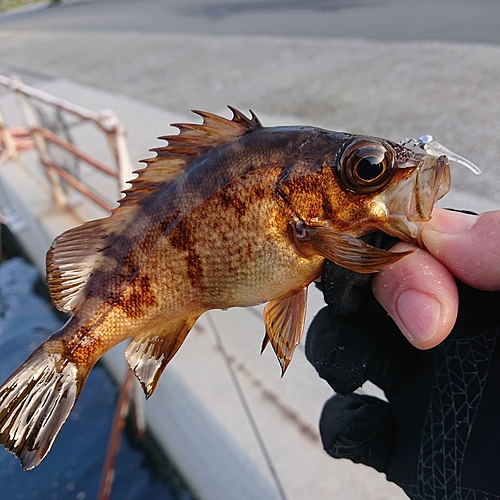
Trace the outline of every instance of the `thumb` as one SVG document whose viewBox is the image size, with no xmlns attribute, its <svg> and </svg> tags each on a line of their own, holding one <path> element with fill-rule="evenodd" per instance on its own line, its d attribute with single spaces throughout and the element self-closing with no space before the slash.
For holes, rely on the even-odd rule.
<svg viewBox="0 0 500 500">
<path fill-rule="evenodd" d="M 493 291 L 500 289 L 500 210 L 484 213 L 479 216 L 472 215 L 440 209 L 435 209 L 431 220 L 423 226 L 421 235 L 422 241 L 429 252 L 440 261 L 459 279 L 477 289 Z"/>
</svg>

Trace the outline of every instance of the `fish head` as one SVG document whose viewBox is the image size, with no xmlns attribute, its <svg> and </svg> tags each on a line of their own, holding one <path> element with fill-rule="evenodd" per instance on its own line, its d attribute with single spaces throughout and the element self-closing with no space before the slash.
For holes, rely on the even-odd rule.
<svg viewBox="0 0 500 500">
<path fill-rule="evenodd" d="M 357 237 L 378 229 L 409 243 L 418 243 L 422 223 L 429 220 L 436 201 L 443 197 L 450 189 L 450 172 L 448 159 L 444 155 L 436 157 L 417 152 L 398 144 L 379 139 L 363 137 L 355 137 L 344 148 L 336 163 L 337 179 L 344 192 L 344 196 L 350 203 L 358 206 L 349 233 Z"/>
</svg>

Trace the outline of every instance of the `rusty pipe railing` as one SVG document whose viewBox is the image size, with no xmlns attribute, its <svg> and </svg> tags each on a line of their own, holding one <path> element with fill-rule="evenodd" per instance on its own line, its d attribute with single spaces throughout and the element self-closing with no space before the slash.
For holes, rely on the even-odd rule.
<svg viewBox="0 0 500 500">
<path fill-rule="evenodd" d="M 0 74 L 0 84 L 12 91 L 18 96 L 26 123 L 26 127 L 32 139 L 34 148 L 37 150 L 41 164 L 44 166 L 50 183 L 54 200 L 60 206 L 68 206 L 67 198 L 60 181 L 61 178 L 74 189 L 98 205 L 106 210 L 111 210 L 111 205 L 73 175 L 56 164 L 51 157 L 47 143 L 53 143 L 85 163 L 109 176 L 117 179 L 117 191 L 124 191 L 132 171 L 132 166 L 127 145 L 124 128 L 112 110 L 103 110 L 99 112 L 95 112 L 26 85 L 17 77 L 8 78 Z M 92 123 L 104 134 L 110 152 L 115 164 L 113 169 L 94 158 L 66 140 L 40 124 L 31 101 L 35 101 L 77 117 L 81 121 L 87 121 Z M 20 148 L 12 136 L 11 129 L 5 126 L 3 119 L 0 113 L 0 137 L 3 143 L 3 150 L 0 154 L 0 160 L 4 161 L 8 158 L 16 155 Z"/>
</svg>

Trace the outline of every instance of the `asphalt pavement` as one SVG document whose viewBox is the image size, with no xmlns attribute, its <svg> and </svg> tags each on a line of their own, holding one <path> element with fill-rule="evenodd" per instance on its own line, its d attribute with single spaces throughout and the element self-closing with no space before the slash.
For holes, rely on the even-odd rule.
<svg viewBox="0 0 500 500">
<path fill-rule="evenodd" d="M 497 26 L 500 19 L 500 4 L 494 0 L 477 0 L 473 2 L 466 0 L 422 0 L 416 1 L 402 0 L 189 0 L 109 0 L 87 1 L 63 0 L 63 4 L 42 10 L 38 9 L 11 14 L 8 18 L 0 19 L 0 26 L 7 29 L 128 31 L 135 30 L 147 33 L 179 33 L 225 35 L 278 35 L 290 37 L 339 37 L 390 40 L 442 40 L 464 42 L 500 43 L 500 31 Z"/>
</svg>

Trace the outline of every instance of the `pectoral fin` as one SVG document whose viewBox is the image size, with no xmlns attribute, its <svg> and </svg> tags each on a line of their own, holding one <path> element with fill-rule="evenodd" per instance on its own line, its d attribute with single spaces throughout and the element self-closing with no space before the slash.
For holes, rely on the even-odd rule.
<svg viewBox="0 0 500 500">
<path fill-rule="evenodd" d="M 294 290 L 291 294 L 279 299 L 273 300 L 268 303 L 264 310 L 264 319 L 266 330 L 266 334 L 263 341 L 262 350 L 266 347 L 267 343 L 270 342 L 279 360 L 282 370 L 282 375 L 284 374 L 292 358 L 295 348 L 299 344 L 302 337 L 305 319 L 307 294 L 307 288 L 303 288 L 298 290 Z"/>
<path fill-rule="evenodd" d="M 156 387 L 162 373 L 168 363 L 179 349 L 198 317 L 188 319 L 170 323 L 154 331 L 149 331 L 141 335 L 136 336 L 132 341 L 126 351 L 125 356 L 130 367 L 139 380 L 147 397 L 152 395 Z"/>
<path fill-rule="evenodd" d="M 305 235 L 303 238 L 303 242 L 311 247 L 318 254 L 340 266 L 356 272 L 366 274 L 376 272 L 386 266 L 394 263 L 413 251 L 395 253 L 380 249 L 372 246 L 348 234 L 335 231 L 327 227 L 321 226 L 305 226 Z M 299 238 L 298 242 L 300 246 Z"/>
</svg>

